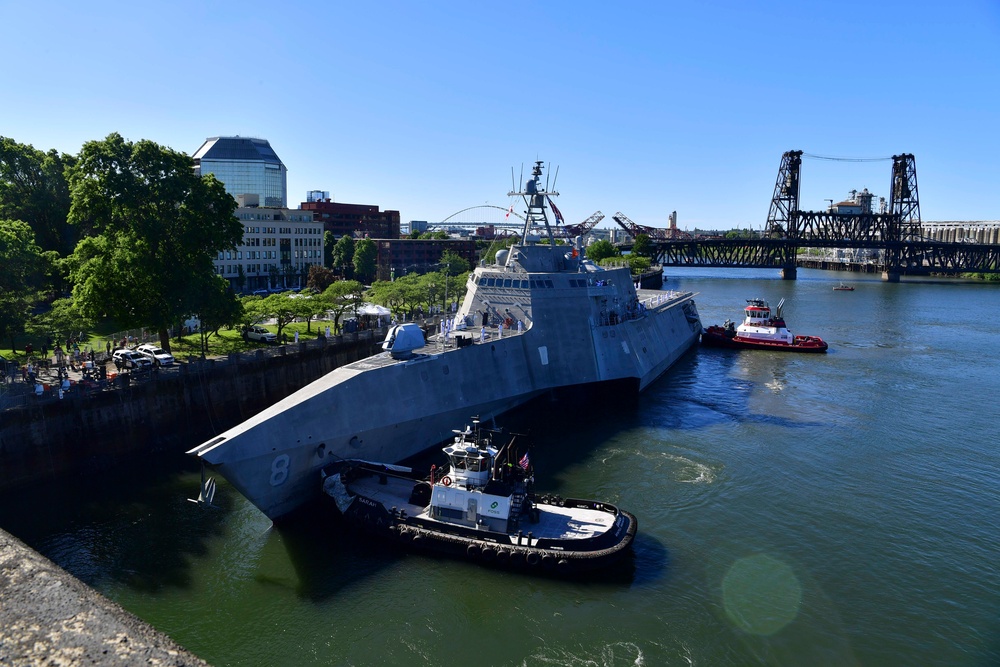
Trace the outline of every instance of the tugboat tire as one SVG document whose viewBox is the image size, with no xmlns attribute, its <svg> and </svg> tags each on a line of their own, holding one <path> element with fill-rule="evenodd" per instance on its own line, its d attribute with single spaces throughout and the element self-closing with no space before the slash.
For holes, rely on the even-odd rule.
<svg viewBox="0 0 1000 667">
<path fill-rule="evenodd" d="M 479 546 L 474 544 L 469 544 L 466 550 L 467 556 L 472 559 L 477 559 L 480 555 L 480 550 Z"/>
<path fill-rule="evenodd" d="M 484 547 L 481 552 L 483 559 L 488 561 L 492 561 L 496 556 L 496 551 L 491 547 Z"/>
<path fill-rule="evenodd" d="M 541 558 L 539 553 L 534 551 L 526 553 L 525 559 L 526 563 L 531 566 L 537 566 L 540 562 Z"/>
<path fill-rule="evenodd" d="M 555 563 L 554 558 L 549 554 L 542 554 L 541 558 L 542 567 L 549 568 L 553 567 Z"/>
<path fill-rule="evenodd" d="M 557 569 L 561 572 L 567 572 L 570 568 L 570 561 L 566 559 L 561 559 L 556 563 Z"/>
<path fill-rule="evenodd" d="M 525 554 L 519 551 L 514 551 L 510 553 L 509 561 L 511 565 L 519 567 L 524 564 L 525 560 Z"/>
<path fill-rule="evenodd" d="M 496 560 L 498 563 L 505 564 L 508 562 L 510 556 L 509 552 L 503 549 L 498 549 L 496 555 Z"/>
</svg>

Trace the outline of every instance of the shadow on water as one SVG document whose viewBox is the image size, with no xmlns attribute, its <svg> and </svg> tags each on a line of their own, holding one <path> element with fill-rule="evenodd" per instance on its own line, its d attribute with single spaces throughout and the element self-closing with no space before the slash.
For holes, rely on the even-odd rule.
<svg viewBox="0 0 1000 667">
<path fill-rule="evenodd" d="M 208 553 L 207 542 L 222 532 L 225 513 L 229 510 L 232 498 L 221 494 L 219 508 L 211 511 L 190 511 L 187 496 L 197 495 L 198 465 L 190 458 L 180 455 L 158 455 L 145 458 L 142 464 L 128 463 L 102 476 L 80 476 L 38 486 L 0 498 L 0 526 L 87 584 L 96 585 L 110 579 L 140 591 L 155 593 L 166 587 L 188 587 L 191 583 L 189 562 Z"/>
</svg>

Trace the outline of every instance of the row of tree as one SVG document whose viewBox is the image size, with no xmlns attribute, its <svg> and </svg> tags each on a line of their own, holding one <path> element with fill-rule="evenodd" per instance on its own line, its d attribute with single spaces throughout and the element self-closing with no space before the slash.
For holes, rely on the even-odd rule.
<svg viewBox="0 0 1000 667">
<path fill-rule="evenodd" d="M 50 334 L 69 333 L 51 329 L 70 316 L 82 318 L 69 332 L 89 321 L 112 317 L 122 328 L 153 327 L 159 332 L 161 343 L 168 348 L 167 329 L 187 314 L 236 309 L 236 301 L 223 278 L 215 274 L 212 259 L 221 250 L 235 248 L 242 238 L 243 227 L 234 214 L 236 202 L 214 176 L 196 177 L 190 156 L 148 141 L 130 142 L 113 133 L 103 140 L 87 142 L 76 157 L 41 151 L 0 136 L 0 267 L 0 335 L 15 345 L 16 336 L 33 330 Z"/>
</svg>

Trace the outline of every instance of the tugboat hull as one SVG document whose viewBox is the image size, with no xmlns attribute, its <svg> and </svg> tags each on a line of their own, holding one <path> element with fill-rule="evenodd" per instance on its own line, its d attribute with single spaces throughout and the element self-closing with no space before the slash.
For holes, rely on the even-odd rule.
<svg viewBox="0 0 1000 667">
<path fill-rule="evenodd" d="M 532 508 L 520 523 L 516 532 L 502 532 L 485 529 L 481 522 L 460 525 L 431 518 L 424 503 L 430 499 L 430 484 L 393 466 L 361 464 L 343 475 L 333 469 L 324 481 L 324 492 L 333 498 L 345 519 L 365 532 L 413 549 L 445 555 L 491 566 L 549 574 L 573 574 L 606 568 L 616 563 L 630 548 L 638 529 L 635 516 L 610 504 L 597 501 L 543 496 L 528 498 Z"/>
<path fill-rule="evenodd" d="M 792 343 L 776 341 L 757 340 L 736 336 L 728 335 L 723 327 L 715 325 L 707 328 L 702 332 L 701 339 L 702 345 L 735 349 L 747 349 L 800 352 L 822 353 L 827 351 L 829 345 L 820 338 L 813 336 L 795 336 Z"/>
</svg>

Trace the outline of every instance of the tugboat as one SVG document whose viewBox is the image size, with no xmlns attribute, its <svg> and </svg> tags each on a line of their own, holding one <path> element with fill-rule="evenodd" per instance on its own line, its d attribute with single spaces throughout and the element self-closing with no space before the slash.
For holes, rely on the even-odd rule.
<svg viewBox="0 0 1000 667">
<path fill-rule="evenodd" d="M 578 573 L 608 567 L 630 548 L 638 527 L 635 516 L 606 502 L 534 494 L 533 470 L 526 450 L 519 458 L 514 447 L 515 436 L 497 450 L 492 439 L 498 432 L 481 428 L 477 417 L 472 426 L 455 432 L 454 441 L 442 449 L 449 462 L 442 470 L 433 465 L 427 477 L 399 465 L 350 460 L 329 464 L 322 472 L 324 493 L 333 498 L 342 516 L 366 531 L 411 546 L 492 565 L 523 570 L 561 574 Z"/>
<path fill-rule="evenodd" d="M 716 325 L 710 326 L 702 332 L 701 341 L 703 345 L 741 349 L 758 349 L 803 352 L 827 352 L 828 344 L 820 338 L 815 336 L 793 335 L 787 328 L 781 313 L 785 299 L 780 300 L 773 317 L 767 301 L 759 299 L 748 299 L 743 323 L 737 327 L 733 322 L 727 319 L 722 326 Z"/>
</svg>

